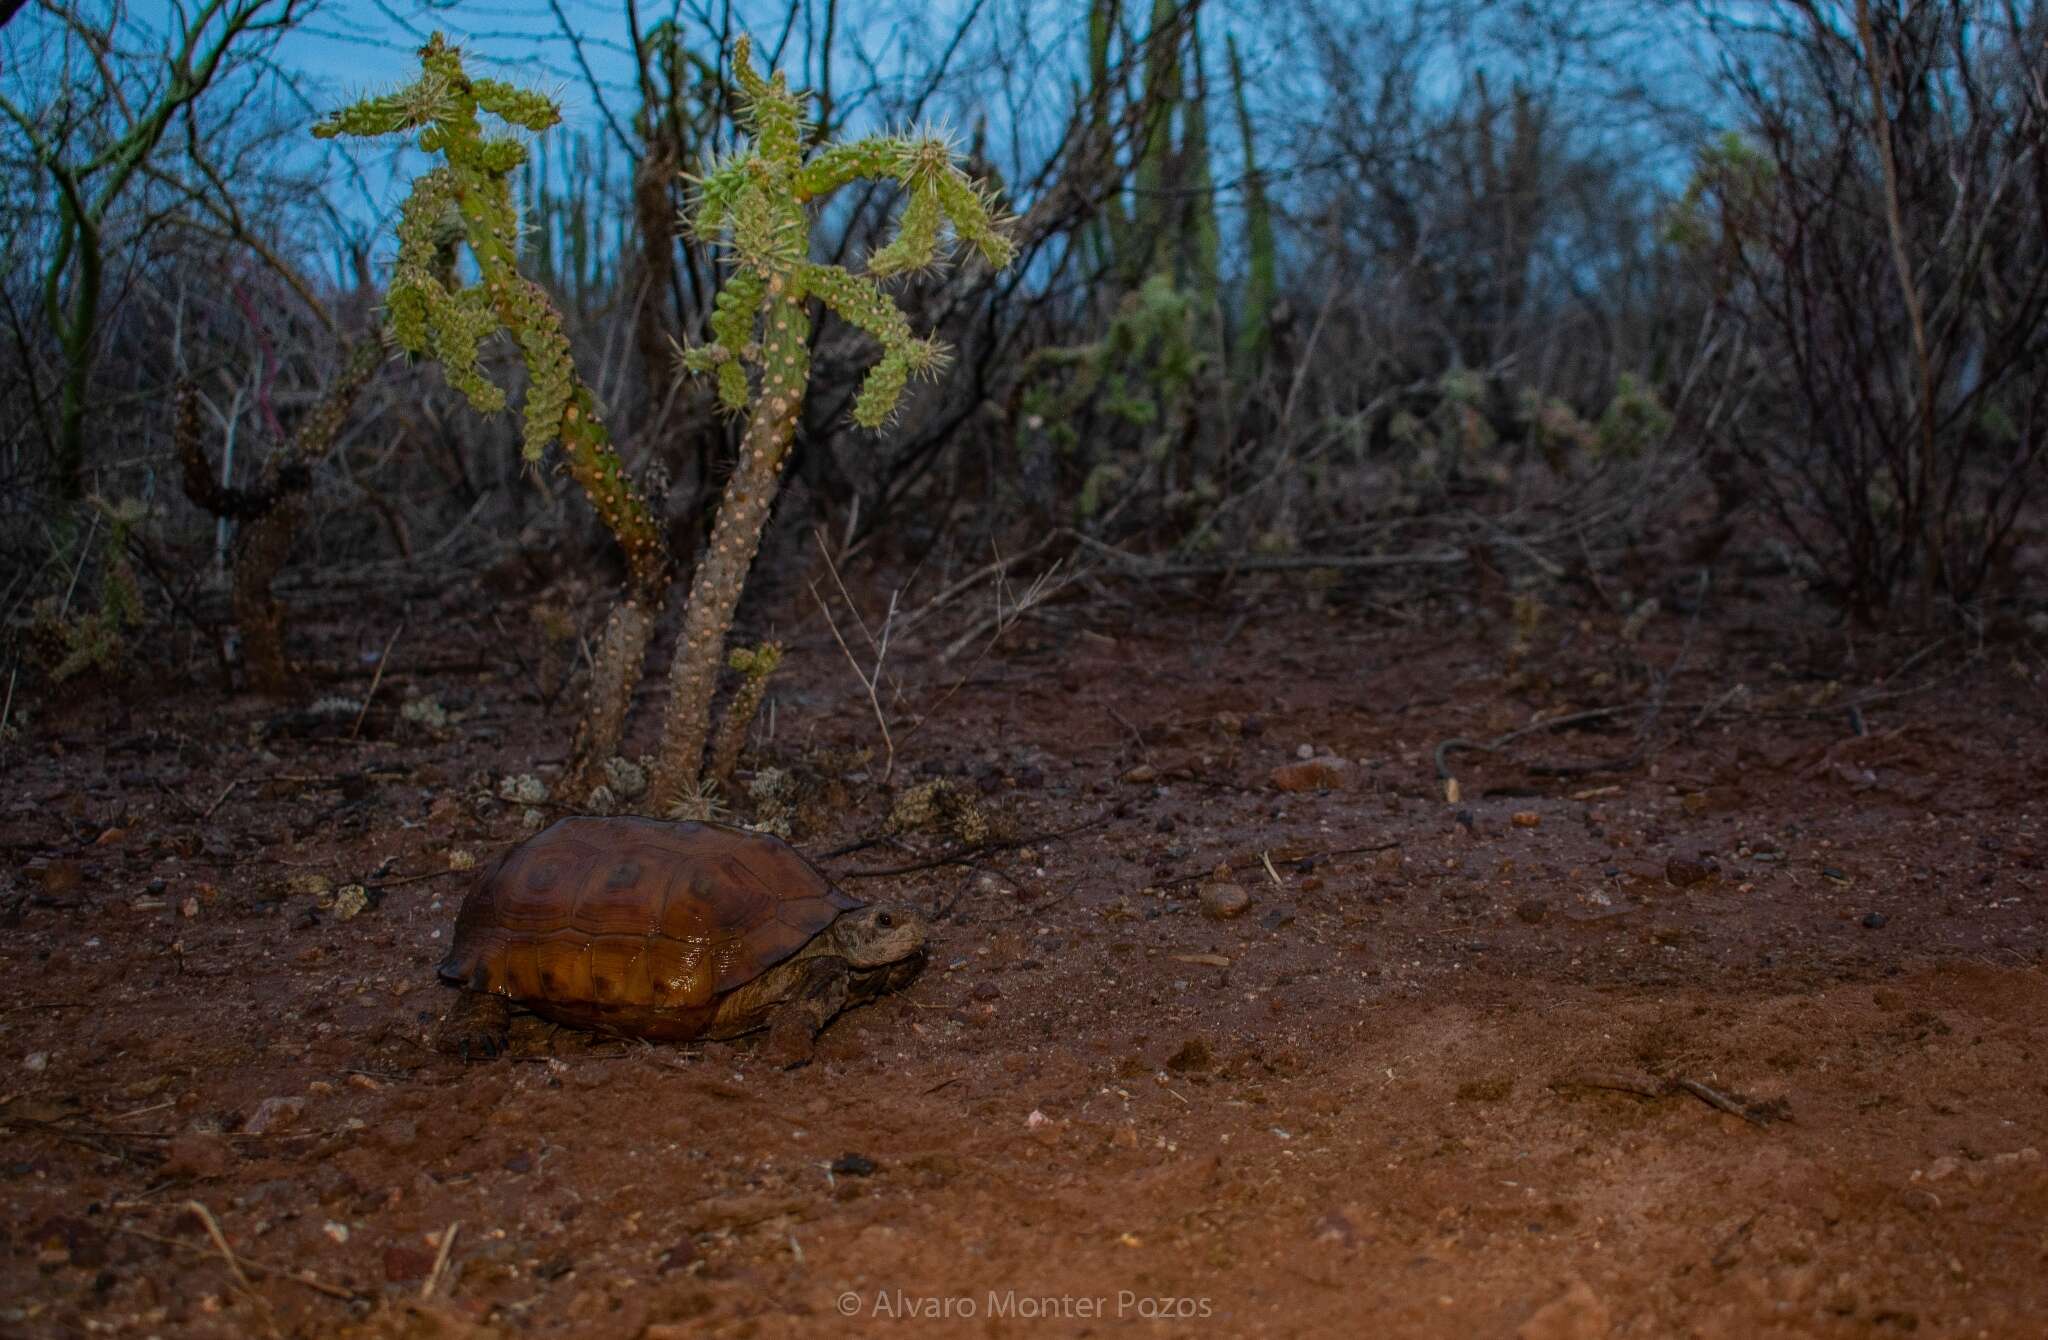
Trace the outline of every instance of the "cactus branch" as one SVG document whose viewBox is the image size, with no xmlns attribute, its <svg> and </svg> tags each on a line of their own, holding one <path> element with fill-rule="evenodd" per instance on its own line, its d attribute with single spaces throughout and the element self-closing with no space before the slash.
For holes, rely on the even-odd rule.
<svg viewBox="0 0 2048 1340">
<path fill-rule="evenodd" d="M 593 786 L 623 737 L 624 719 L 671 568 L 664 533 L 642 490 L 628 477 L 599 414 L 597 399 L 576 370 L 559 314 L 543 290 L 517 270 L 518 219 L 511 192 L 511 177 L 528 159 L 518 139 L 485 135 L 479 112 L 536 133 L 555 125 L 560 113 L 550 98 L 500 81 L 467 77 L 458 51 L 438 33 L 420 50 L 421 75 L 406 89 L 342 109 L 315 126 L 315 136 L 370 136 L 418 130 L 421 149 L 441 154 L 445 162 L 419 177 L 402 211 L 390 300 L 392 336 L 406 349 L 439 360 L 448 379 L 483 413 L 503 408 L 505 396 L 477 364 L 480 343 L 503 329 L 518 343 L 529 377 L 522 436 L 525 459 L 536 462 L 550 445 L 559 442 L 571 474 L 625 552 L 629 572 L 627 588 L 608 621 L 594 662 L 591 690 L 575 747 L 571 790 Z M 465 244 L 476 261 L 479 283 L 465 286 L 455 279 L 456 246 Z"/>
<path fill-rule="evenodd" d="M 813 297 L 876 340 L 883 350 L 856 400 L 855 420 L 877 428 L 892 415 L 911 376 L 935 374 L 946 355 L 939 343 L 918 337 L 875 279 L 928 269 L 949 249 L 944 231 L 997 267 L 1009 263 L 1014 247 L 992 202 L 955 164 L 951 146 L 941 136 L 880 136 L 821 148 L 804 160 L 805 101 L 779 73 L 764 77 L 753 65 L 750 42 L 742 36 L 733 50 L 741 123 L 753 138 L 750 147 L 713 165 L 693 192 L 693 234 L 729 246 L 735 266 L 715 305 L 711 344 L 684 353 L 687 369 L 717 375 L 721 403 L 735 410 L 752 405 L 739 459 L 726 487 L 707 551 L 696 569 L 671 672 L 668 711 L 649 798 L 660 813 L 703 791 L 706 745 L 723 646 L 797 430 L 809 373 L 809 299 Z M 902 182 L 907 197 L 896 238 L 870 256 L 868 276 L 809 262 L 810 205 L 862 176 Z M 730 706 L 721 742 L 743 734 L 750 707 L 744 688 Z M 712 772 L 729 771 L 732 762 L 723 743 L 711 759 Z M 750 388 L 746 368 L 758 368 L 759 384 Z"/>
</svg>

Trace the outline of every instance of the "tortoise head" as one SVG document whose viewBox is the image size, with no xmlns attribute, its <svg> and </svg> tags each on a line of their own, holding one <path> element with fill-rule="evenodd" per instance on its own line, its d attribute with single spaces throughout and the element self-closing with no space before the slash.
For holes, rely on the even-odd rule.
<svg viewBox="0 0 2048 1340">
<path fill-rule="evenodd" d="M 856 968 L 874 968 L 908 960 L 922 953 L 929 939 L 929 925 L 919 913 L 902 905 L 879 903 L 864 906 L 844 913 L 834 922 L 831 933 L 836 943 L 837 952 Z"/>
</svg>

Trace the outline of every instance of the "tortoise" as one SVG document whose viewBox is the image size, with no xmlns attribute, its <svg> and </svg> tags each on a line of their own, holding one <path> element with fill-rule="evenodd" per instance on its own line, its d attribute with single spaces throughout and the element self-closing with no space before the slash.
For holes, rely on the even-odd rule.
<svg viewBox="0 0 2048 1340">
<path fill-rule="evenodd" d="M 506 852 L 480 872 L 458 915 L 451 949 L 437 971 L 467 992 L 442 1028 L 441 1045 L 469 1056 L 503 1052 L 513 1003 L 561 1024 L 650 1040 L 727 1039 L 767 1027 L 769 1057 L 785 1064 L 808 1061 L 815 1036 L 837 1012 L 909 983 L 923 966 L 928 930 L 923 918 L 907 908 L 863 902 L 839 889 L 793 847 L 770 835 L 712 823 L 586 816 L 565 818 Z"/>
</svg>

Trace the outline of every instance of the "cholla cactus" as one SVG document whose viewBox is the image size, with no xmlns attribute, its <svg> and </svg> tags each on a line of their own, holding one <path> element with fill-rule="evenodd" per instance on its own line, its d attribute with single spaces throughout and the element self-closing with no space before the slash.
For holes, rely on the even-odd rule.
<svg viewBox="0 0 2048 1340">
<path fill-rule="evenodd" d="M 506 395 L 478 367 L 478 347 L 502 327 L 517 340 L 530 377 L 523 422 L 524 456 L 537 462 L 549 444 L 560 441 L 572 475 L 627 554 L 629 589 L 611 615 L 594 661 L 590 700 L 577 742 L 574 789 L 592 785 L 622 739 L 624 718 L 669 574 L 669 555 L 660 525 L 641 491 L 626 474 L 598 413 L 597 401 L 575 369 L 559 315 L 542 289 L 517 271 L 518 220 L 509 183 L 528 155 L 517 138 L 485 135 L 480 112 L 536 134 L 556 124 L 560 111 L 548 97 L 498 80 L 469 78 L 458 51 L 437 32 L 419 53 L 423 70 L 416 82 L 390 95 L 366 98 L 317 124 L 315 136 L 372 136 L 419 131 L 419 147 L 445 160 L 415 181 L 398 223 L 399 250 L 389 296 L 391 332 L 403 348 L 439 360 L 448 379 L 483 413 L 503 409 Z M 463 286 L 455 278 L 456 249 L 466 244 L 476 261 L 481 283 Z"/>
<path fill-rule="evenodd" d="M 1015 250 L 990 199 L 956 166 L 952 144 L 936 136 L 880 136 L 826 147 L 804 158 L 803 101 L 779 72 L 765 79 L 753 66 L 749 41 L 742 37 L 733 51 L 741 122 L 753 140 L 748 150 L 717 163 L 698 186 L 692 225 L 699 236 L 728 242 L 736 265 L 715 302 L 712 343 L 684 354 L 687 369 L 715 375 L 722 404 L 735 411 L 752 410 L 739 461 L 727 485 L 707 553 L 696 571 L 672 672 L 668 713 L 652 796 L 659 808 L 691 791 L 702 769 L 720 653 L 797 427 L 809 372 L 807 301 L 814 297 L 881 343 L 882 356 L 866 378 L 853 408 L 856 422 L 872 430 L 888 422 L 910 377 L 937 373 L 947 358 L 943 345 L 914 335 L 906 318 L 876 281 L 930 268 L 941 259 L 944 228 L 997 268 L 1009 263 Z M 809 206 L 862 176 L 901 182 L 906 197 L 896 238 L 870 255 L 865 276 L 809 261 Z M 759 389 L 750 388 L 747 365 L 759 368 Z"/>
</svg>

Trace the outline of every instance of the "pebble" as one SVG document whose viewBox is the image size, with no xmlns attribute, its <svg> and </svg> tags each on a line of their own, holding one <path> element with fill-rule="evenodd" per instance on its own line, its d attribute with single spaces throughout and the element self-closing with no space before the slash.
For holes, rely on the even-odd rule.
<svg viewBox="0 0 2048 1340">
<path fill-rule="evenodd" d="M 26 1071 L 32 1073 L 39 1073 L 47 1069 L 49 1058 L 49 1052 L 30 1052 L 24 1057 L 22 1068 Z"/>
<path fill-rule="evenodd" d="M 1543 923 L 1547 915 L 1547 903 L 1540 899 L 1527 899 L 1516 906 L 1515 913 L 1518 919 L 1526 924 L 1535 925 Z"/>
<path fill-rule="evenodd" d="M 345 922 L 353 919 L 369 906 L 368 892 L 363 885 L 352 884 L 343 887 L 336 895 L 333 906 L 333 913 L 336 919 Z"/>
<path fill-rule="evenodd" d="M 1200 898 L 1203 913 L 1212 919 L 1223 920 L 1233 919 L 1244 914 L 1251 904 L 1251 897 L 1241 885 L 1222 883 L 1211 883 L 1201 886 Z"/>
<path fill-rule="evenodd" d="M 847 1152 L 831 1163 L 830 1170 L 836 1176 L 865 1177 L 875 1174 L 878 1166 L 875 1161 L 864 1155 L 854 1152 Z"/>
<path fill-rule="evenodd" d="M 242 1134 L 261 1135 L 286 1128 L 296 1123 L 304 1111 L 305 1101 L 302 1097 L 278 1097 L 264 1099 L 243 1126 Z"/>
<path fill-rule="evenodd" d="M 1341 759 L 1326 757 L 1278 766 L 1272 769 L 1269 778 L 1273 786 L 1281 791 L 1295 793 L 1322 790 L 1343 789 L 1350 766 Z"/>
<path fill-rule="evenodd" d="M 1539 813 L 1532 811 L 1516 811 L 1511 817 L 1511 822 L 1515 827 L 1532 829 L 1538 827 L 1542 821 Z"/>
<path fill-rule="evenodd" d="M 1356 1245 L 1356 1229 L 1347 1215 L 1340 1210 L 1328 1212 L 1315 1223 L 1315 1237 L 1318 1242 L 1326 1242 L 1349 1248 Z"/>
<path fill-rule="evenodd" d="M 1862 918 L 1861 924 L 1864 928 L 1873 930 L 1885 927 L 1888 922 L 1888 917 L 1880 912 L 1871 912 Z"/>
<path fill-rule="evenodd" d="M 1709 864 L 1673 856 L 1666 862 L 1665 877 L 1668 883 L 1675 887 L 1687 887 L 1703 882 L 1715 873 Z"/>
</svg>

